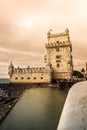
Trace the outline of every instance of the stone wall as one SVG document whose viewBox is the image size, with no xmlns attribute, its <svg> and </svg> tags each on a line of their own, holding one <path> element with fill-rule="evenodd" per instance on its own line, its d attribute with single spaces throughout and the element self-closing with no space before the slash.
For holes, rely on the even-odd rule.
<svg viewBox="0 0 87 130">
<path fill-rule="evenodd" d="M 82 81 L 84 82 L 75 83 L 77 84 L 73 85 L 69 92 L 64 106 L 61 117 L 59 123 L 57 130 L 87 130 L 87 81 Z"/>
<path fill-rule="evenodd" d="M 9 67 L 10 69 L 9 70 L 10 78 L 10 82 L 13 83 L 50 83 L 52 81 L 52 77 L 51 70 L 49 66 L 45 68 L 46 67 L 42 67 L 30 68 L 31 67 L 23 68 L 19 68 L 21 67 L 14 68 L 13 64 L 11 63 Z"/>
<path fill-rule="evenodd" d="M 11 78 L 10 77 L 10 82 L 13 83 L 50 83 L 51 82 L 51 78 L 50 73 L 36 73 L 32 72 L 34 73 L 27 73 L 23 74 L 17 73 L 13 74 Z"/>
</svg>

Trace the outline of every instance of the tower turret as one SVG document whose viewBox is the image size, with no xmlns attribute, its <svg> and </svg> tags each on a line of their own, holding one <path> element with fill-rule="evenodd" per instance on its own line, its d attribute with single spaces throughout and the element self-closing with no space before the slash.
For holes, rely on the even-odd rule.
<svg viewBox="0 0 87 130">
<path fill-rule="evenodd" d="M 69 33 L 69 29 L 67 27 L 65 31 L 68 35 Z"/>
<path fill-rule="evenodd" d="M 11 62 L 8 68 L 8 73 L 11 78 L 14 72 L 14 67 L 12 63 L 13 62 Z"/>
</svg>

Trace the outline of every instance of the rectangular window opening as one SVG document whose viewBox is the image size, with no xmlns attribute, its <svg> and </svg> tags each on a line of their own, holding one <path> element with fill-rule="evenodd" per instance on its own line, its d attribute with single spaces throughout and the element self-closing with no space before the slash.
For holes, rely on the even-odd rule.
<svg viewBox="0 0 87 130">
<path fill-rule="evenodd" d="M 18 77 L 15 77 L 16 80 L 18 80 Z"/>
<path fill-rule="evenodd" d="M 60 64 L 57 64 L 57 68 L 61 67 L 60 66 Z"/>
<path fill-rule="evenodd" d="M 36 79 L 36 77 L 33 78 Z"/>
<path fill-rule="evenodd" d="M 25 77 L 21 77 L 22 81 L 24 78 Z"/>
<path fill-rule="evenodd" d="M 30 78 L 31 77 L 27 77 L 28 81 Z"/>
</svg>

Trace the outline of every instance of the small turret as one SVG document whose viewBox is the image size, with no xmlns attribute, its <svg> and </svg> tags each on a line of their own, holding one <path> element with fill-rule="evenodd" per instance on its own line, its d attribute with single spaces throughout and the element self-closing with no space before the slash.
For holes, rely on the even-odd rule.
<svg viewBox="0 0 87 130">
<path fill-rule="evenodd" d="M 49 38 L 51 34 L 52 29 L 50 29 L 47 34 L 47 38 Z"/>
<path fill-rule="evenodd" d="M 69 33 L 69 29 L 67 27 L 65 31 L 68 35 Z"/>
<path fill-rule="evenodd" d="M 13 62 L 11 62 L 8 68 L 8 73 L 11 78 L 14 72 L 14 67 L 12 63 Z"/>
</svg>

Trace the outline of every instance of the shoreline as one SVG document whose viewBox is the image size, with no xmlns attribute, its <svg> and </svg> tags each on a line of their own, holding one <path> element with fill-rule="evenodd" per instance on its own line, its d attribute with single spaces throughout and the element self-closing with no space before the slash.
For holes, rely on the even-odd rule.
<svg viewBox="0 0 87 130">
<path fill-rule="evenodd" d="M 19 91 L 19 94 L 18 91 L 16 89 L 17 92 L 15 96 L 15 99 L 11 100 L 11 102 L 10 103 L 3 104 L 2 106 L 4 105 L 4 107 L 2 107 L 2 109 L 0 110 L 0 125 L 4 119 L 5 119 L 14 106 L 16 105 L 16 104 L 18 102 L 23 95 L 26 89 L 23 89 L 23 90 Z M 1 112 L 1 111 L 3 111 Z M 11 98 L 10 98 L 11 99 Z M 1 105 L 1 104 L 0 104 Z"/>
</svg>

